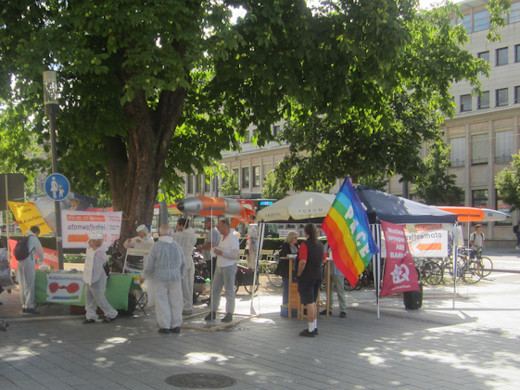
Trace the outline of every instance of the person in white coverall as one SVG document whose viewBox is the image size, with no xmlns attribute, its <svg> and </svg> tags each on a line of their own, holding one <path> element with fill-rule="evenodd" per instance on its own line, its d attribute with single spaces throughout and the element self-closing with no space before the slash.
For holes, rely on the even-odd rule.
<svg viewBox="0 0 520 390">
<path fill-rule="evenodd" d="M 114 321 L 117 317 L 118 313 L 109 303 L 105 295 L 107 280 L 107 276 L 105 272 L 104 265 L 108 261 L 105 248 L 103 247 L 104 237 L 103 233 L 99 232 L 94 232 L 89 235 L 88 247 L 86 251 L 83 276 L 83 280 L 85 284 L 85 303 L 86 317 L 83 324 L 92 324 L 96 322 L 97 317 L 97 305 L 104 312 L 104 318 L 102 322 L 107 323 Z"/>
<path fill-rule="evenodd" d="M 148 260 L 141 279 L 141 284 L 146 279 L 152 279 L 155 290 L 155 305 L 156 317 L 160 333 L 180 333 L 180 327 L 182 323 L 183 300 L 182 289 L 182 277 L 186 262 L 184 254 L 181 248 L 173 239 L 170 228 L 166 225 L 161 225 L 159 229 L 159 241 L 154 244 L 149 253 Z"/>
<path fill-rule="evenodd" d="M 183 301 L 183 314 L 188 315 L 192 314 L 193 306 L 193 294 L 195 269 L 192 254 L 197 241 L 197 236 L 194 229 L 189 227 L 189 223 L 186 218 L 179 218 L 176 226 L 177 232 L 173 234 L 174 241 L 178 243 L 182 250 L 185 256 L 186 264 L 184 271 L 182 283 Z"/>
<path fill-rule="evenodd" d="M 123 245 L 127 249 L 131 248 L 144 250 L 149 251 L 154 244 L 154 239 L 149 234 L 148 229 L 143 223 L 136 228 L 137 236 L 126 240 Z M 155 302 L 154 293 L 154 288 L 152 280 L 147 280 L 143 286 L 147 294 L 147 307 L 153 307 Z M 147 260 L 147 256 L 145 256 L 143 266 L 143 270 L 146 265 Z"/>
<path fill-rule="evenodd" d="M 153 237 L 149 236 L 148 228 L 143 224 L 136 227 L 137 236 L 126 240 L 123 245 L 127 249 L 132 248 L 149 250 L 154 243 Z"/>
<path fill-rule="evenodd" d="M 36 314 L 40 313 L 34 308 L 35 288 L 35 267 L 36 263 L 35 258 L 35 253 L 38 258 L 40 263 L 42 263 L 44 258 L 44 254 L 42 246 L 38 238 L 37 238 L 40 233 L 40 229 L 36 226 L 32 226 L 25 234 L 29 237 L 28 244 L 29 256 L 23 260 L 18 261 L 17 277 L 19 282 L 21 303 L 23 313 Z"/>
</svg>

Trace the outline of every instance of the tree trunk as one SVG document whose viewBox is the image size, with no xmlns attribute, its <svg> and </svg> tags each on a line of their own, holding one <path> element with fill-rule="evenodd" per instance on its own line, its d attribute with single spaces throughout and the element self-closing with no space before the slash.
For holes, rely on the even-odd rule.
<svg viewBox="0 0 520 390">
<path fill-rule="evenodd" d="M 166 157 L 177 125 L 182 115 L 183 106 L 186 95 L 184 90 L 180 89 L 174 91 L 167 91 L 162 93 L 157 108 L 153 110 L 149 108 L 143 91 L 136 91 L 134 101 L 125 104 L 124 110 L 129 122 L 128 135 L 126 140 L 113 138 L 106 142 L 105 147 L 107 165 L 114 210 L 123 212 L 119 246 L 128 238 L 135 236 L 135 228 L 141 224 L 150 225 L 153 220 L 153 213 L 157 195 L 159 183 L 165 164 Z"/>
</svg>

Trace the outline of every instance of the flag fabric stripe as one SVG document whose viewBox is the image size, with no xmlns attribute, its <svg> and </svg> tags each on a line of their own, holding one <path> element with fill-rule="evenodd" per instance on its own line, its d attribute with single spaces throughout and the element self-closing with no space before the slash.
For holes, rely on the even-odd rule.
<svg viewBox="0 0 520 390">
<path fill-rule="evenodd" d="M 326 234 L 333 256 L 334 262 L 338 268 L 345 276 L 351 285 L 355 285 L 357 283 L 359 276 L 370 262 L 372 255 L 378 253 L 379 249 L 373 240 L 366 213 L 349 179 L 346 179 L 336 197 L 321 227 Z"/>
</svg>

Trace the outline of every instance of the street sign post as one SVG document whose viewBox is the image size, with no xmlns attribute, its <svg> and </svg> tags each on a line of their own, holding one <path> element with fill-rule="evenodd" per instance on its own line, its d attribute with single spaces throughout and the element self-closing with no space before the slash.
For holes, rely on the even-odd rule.
<svg viewBox="0 0 520 390">
<path fill-rule="evenodd" d="M 47 177 L 45 184 L 45 190 L 47 195 L 53 200 L 58 201 L 65 199 L 68 195 L 70 191 L 70 185 L 68 179 L 64 175 L 57 173 L 53 173 Z"/>
</svg>

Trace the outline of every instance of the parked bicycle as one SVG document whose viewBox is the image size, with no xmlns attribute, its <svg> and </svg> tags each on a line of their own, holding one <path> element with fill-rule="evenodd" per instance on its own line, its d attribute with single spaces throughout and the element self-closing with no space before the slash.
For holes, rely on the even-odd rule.
<svg viewBox="0 0 520 390">
<path fill-rule="evenodd" d="M 418 273 L 419 279 L 425 283 L 431 285 L 439 285 L 443 280 L 443 271 L 440 264 L 435 260 L 431 258 L 414 258 L 415 263 Z"/>
<path fill-rule="evenodd" d="M 483 275 L 483 268 L 482 263 L 479 259 L 469 256 L 470 251 L 467 251 L 467 248 L 459 248 L 457 255 L 457 270 L 455 276 L 453 260 L 452 257 L 446 258 L 442 266 L 443 272 L 443 278 L 448 272 L 450 276 L 458 281 L 462 279 L 465 283 L 472 284 L 476 283 L 482 279 Z"/>
</svg>

